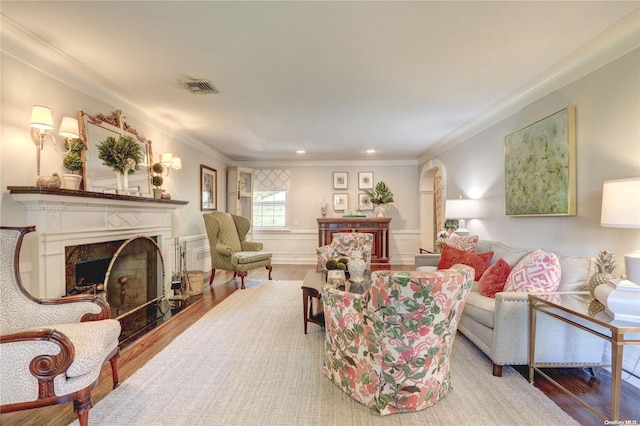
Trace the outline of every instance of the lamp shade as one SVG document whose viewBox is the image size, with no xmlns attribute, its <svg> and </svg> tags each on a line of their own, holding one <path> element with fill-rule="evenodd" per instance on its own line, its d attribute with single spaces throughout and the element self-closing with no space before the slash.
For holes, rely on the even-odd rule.
<svg viewBox="0 0 640 426">
<path fill-rule="evenodd" d="M 164 152 L 161 157 L 161 163 L 166 167 L 171 167 L 173 164 L 173 157 L 172 153 L 168 152 Z"/>
<path fill-rule="evenodd" d="M 181 158 L 177 157 L 173 157 L 172 164 L 172 166 L 175 170 L 179 170 L 183 167 L 182 166 Z"/>
<path fill-rule="evenodd" d="M 50 108 L 43 106 L 35 105 L 32 109 L 32 113 L 30 123 L 30 127 L 38 129 L 49 130 L 53 129 L 53 123 L 52 116 Z"/>
<path fill-rule="evenodd" d="M 63 117 L 59 130 L 59 135 L 68 138 L 76 138 L 79 136 L 78 125 L 78 120 L 74 118 L 70 117 Z"/>
<path fill-rule="evenodd" d="M 478 213 L 477 204 L 476 200 L 466 199 L 448 199 L 445 203 L 445 217 L 453 219 L 472 219 L 477 218 Z"/>
<path fill-rule="evenodd" d="M 611 180 L 603 182 L 602 210 L 601 211 L 601 226 L 607 227 L 630 228 L 640 228 L 640 178 L 631 178 L 627 179 Z"/>
</svg>

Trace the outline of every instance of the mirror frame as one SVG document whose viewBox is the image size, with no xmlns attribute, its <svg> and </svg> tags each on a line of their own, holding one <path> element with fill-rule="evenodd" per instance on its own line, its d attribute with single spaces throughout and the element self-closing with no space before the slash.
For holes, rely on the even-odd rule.
<svg viewBox="0 0 640 426">
<path fill-rule="evenodd" d="M 140 195 L 145 196 L 152 197 L 152 182 L 151 163 L 153 158 L 151 141 L 139 135 L 137 130 L 130 126 L 126 121 L 124 114 L 121 110 L 116 110 L 110 115 L 98 114 L 94 116 L 82 111 L 79 112 L 79 123 L 80 137 L 85 144 L 85 148 L 82 153 L 85 164 L 82 171 L 84 187 L 85 191 L 90 191 L 91 181 L 90 171 L 87 170 L 87 152 L 90 150 L 96 150 L 96 144 L 102 141 L 89 141 L 87 131 L 88 124 L 92 124 L 121 136 L 130 136 L 139 143 L 145 145 L 146 154 L 142 165 L 137 173 L 146 173 L 147 189 L 140 191 Z M 107 168 L 106 165 L 101 167 Z"/>
</svg>

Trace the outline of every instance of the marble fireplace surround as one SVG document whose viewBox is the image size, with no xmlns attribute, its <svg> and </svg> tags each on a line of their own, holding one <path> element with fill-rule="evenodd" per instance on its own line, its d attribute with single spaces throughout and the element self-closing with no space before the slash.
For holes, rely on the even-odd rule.
<svg viewBox="0 0 640 426">
<path fill-rule="evenodd" d="M 172 215 L 175 210 L 189 203 L 185 201 L 156 199 L 60 189 L 54 190 L 31 187 L 7 187 L 14 200 L 25 207 L 28 224 L 36 225 L 37 242 L 35 249 L 23 250 L 20 261 L 28 261 L 32 263 L 31 293 L 37 298 L 55 298 L 66 294 L 65 271 L 65 247 L 128 239 L 137 236 L 155 237 L 164 257 L 164 286 L 165 294 L 170 294 L 170 285 L 173 255 Z"/>
</svg>

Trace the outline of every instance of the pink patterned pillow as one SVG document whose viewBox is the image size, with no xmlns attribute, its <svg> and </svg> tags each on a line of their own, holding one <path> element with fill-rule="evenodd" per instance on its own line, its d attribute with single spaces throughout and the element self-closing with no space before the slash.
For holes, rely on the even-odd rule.
<svg viewBox="0 0 640 426">
<path fill-rule="evenodd" d="M 453 232 L 447 239 L 447 244 L 453 247 L 464 251 L 468 253 L 472 253 L 476 252 L 476 249 L 479 238 L 478 236 L 459 236 Z"/>
<path fill-rule="evenodd" d="M 481 295 L 494 298 L 497 292 L 502 292 L 505 286 L 506 281 L 512 269 L 509 265 L 503 258 L 500 258 L 486 270 L 478 282 L 478 288 Z"/>
<path fill-rule="evenodd" d="M 535 292 L 552 292 L 557 290 L 559 286 L 561 275 L 561 270 L 559 261 L 555 254 L 539 250 L 535 250 L 527 255 L 518 262 L 512 270 L 507 279 L 504 289 L 504 291 Z"/>
</svg>

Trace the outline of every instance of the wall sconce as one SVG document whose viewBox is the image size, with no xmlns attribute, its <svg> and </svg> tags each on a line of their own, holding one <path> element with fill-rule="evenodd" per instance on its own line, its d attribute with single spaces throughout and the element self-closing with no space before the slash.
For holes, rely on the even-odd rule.
<svg viewBox="0 0 640 426">
<path fill-rule="evenodd" d="M 51 109 L 45 106 L 33 105 L 30 123 L 32 140 L 36 144 L 37 150 L 37 175 L 40 175 L 40 153 L 43 149 L 45 138 L 50 137 L 57 151 L 64 155 L 68 154 L 71 149 L 70 145 L 65 152 L 60 152 L 57 148 L 56 141 L 54 135 L 45 131 L 54 129 Z M 65 139 L 76 138 L 79 136 L 78 125 L 77 119 L 69 117 L 63 117 L 59 130 L 59 135 L 63 136 Z"/>
<path fill-rule="evenodd" d="M 182 169 L 182 165 L 181 158 L 177 157 L 173 157 L 172 153 L 168 152 L 164 152 L 161 156 L 160 163 L 165 167 L 166 171 L 166 175 L 175 178 L 177 175 L 178 171 Z M 171 170 L 175 171 L 174 175 L 171 174 Z"/>
<path fill-rule="evenodd" d="M 462 236 L 469 235 L 470 231 L 465 228 L 466 224 L 464 219 L 472 219 L 478 216 L 477 200 L 463 199 L 460 195 L 460 199 L 447 199 L 445 203 L 445 217 L 447 218 L 459 220 L 459 228 L 454 232 L 457 234 Z"/>
</svg>

